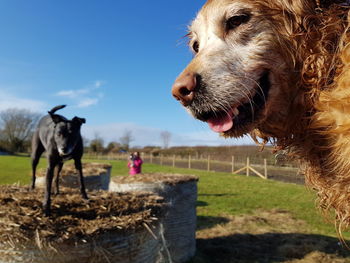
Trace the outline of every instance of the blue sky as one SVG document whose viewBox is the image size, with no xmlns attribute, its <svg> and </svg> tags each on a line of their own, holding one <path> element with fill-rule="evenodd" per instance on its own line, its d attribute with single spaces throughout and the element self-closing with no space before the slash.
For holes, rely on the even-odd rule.
<svg viewBox="0 0 350 263">
<path fill-rule="evenodd" d="M 172 135 L 170 145 L 229 145 L 247 143 L 250 139 L 238 140 L 224 140 L 209 130 L 208 126 L 193 119 L 186 112 L 171 96 L 171 88 L 173 81 L 191 59 L 192 55 L 186 45 L 187 40 L 183 37 L 186 33 L 187 26 L 205 1 L 178 0 L 174 1 L 154 0 L 150 1 L 140 0 L 129 1 L 109 0 L 62 0 L 58 1 L 36 0 L 1 0 L 0 5 L 0 110 L 12 107 L 23 108 L 44 114 L 49 109 L 56 105 L 67 104 L 67 108 L 59 112 L 70 119 L 74 115 L 88 119 L 82 130 L 84 137 L 92 138 L 97 134 L 107 141 L 118 140 L 127 130 L 131 130 L 134 139 L 132 146 L 161 145 L 160 131 L 169 131 Z"/>
</svg>

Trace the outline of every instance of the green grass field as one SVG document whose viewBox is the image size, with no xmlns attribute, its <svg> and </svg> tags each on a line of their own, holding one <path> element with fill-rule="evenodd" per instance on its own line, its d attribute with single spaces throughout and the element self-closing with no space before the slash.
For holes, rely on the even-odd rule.
<svg viewBox="0 0 350 263">
<path fill-rule="evenodd" d="M 334 224 L 327 222 L 317 209 L 315 205 L 315 193 L 308 190 L 304 186 L 251 177 L 240 176 L 227 173 L 218 173 L 176 168 L 145 163 L 143 167 L 143 173 L 163 172 L 168 173 L 193 174 L 199 177 L 198 188 L 197 215 L 197 253 L 190 263 L 249 263 L 262 262 L 335 263 L 350 263 L 350 251 L 340 247 Z M 27 186 L 30 182 L 30 161 L 28 157 L 10 156 L 0 156 L 0 184 L 8 184 L 19 183 Z M 83 160 L 83 162 L 104 162 L 112 164 L 112 176 L 122 176 L 128 173 L 125 161 L 119 161 Z M 40 163 L 39 168 L 44 168 L 47 161 L 43 158 Z M 345 238 L 349 237 L 348 233 L 344 233 Z"/>
<path fill-rule="evenodd" d="M 252 214 L 260 210 L 267 210 L 276 209 L 290 212 L 297 219 L 301 219 L 307 223 L 307 232 L 325 235 L 336 236 L 334 225 L 326 222 L 315 207 L 315 194 L 306 189 L 304 186 L 279 182 L 252 177 L 238 176 L 226 173 L 217 173 L 175 168 L 145 163 L 142 171 L 146 173 L 159 172 L 189 174 L 197 175 L 200 179 L 198 185 L 198 204 L 197 211 L 199 219 L 199 224 L 206 224 L 206 220 L 200 220 L 200 218 L 213 218 L 225 215 L 233 215 Z M 5 156 L 0 156 L 0 163 L 1 170 L 0 179 L 0 184 L 8 184 L 19 183 L 23 185 L 29 184 L 31 179 L 30 174 L 30 159 L 27 157 Z M 126 163 L 122 161 L 103 161 L 99 160 L 99 162 L 106 162 L 112 164 L 112 176 L 119 176 L 127 174 L 127 170 Z M 46 164 L 46 160 L 42 158 L 39 164 L 39 168 L 43 168 Z"/>
<path fill-rule="evenodd" d="M 144 173 L 162 172 L 167 173 L 192 174 L 198 176 L 197 226 L 196 237 L 197 248 L 195 257 L 189 263 L 254 263 L 258 262 L 319 263 L 350 263 L 350 250 L 343 249 L 339 244 L 334 224 L 327 222 L 317 209 L 315 205 L 315 193 L 308 190 L 304 186 L 251 177 L 240 176 L 227 173 L 207 172 L 200 170 L 181 169 L 145 163 L 142 168 Z M 0 184 L 8 184 L 19 183 L 27 186 L 30 182 L 30 161 L 28 157 L 10 156 L 0 156 Z M 112 164 L 112 176 L 122 176 L 128 173 L 125 161 L 103 161 L 99 160 L 96 162 L 104 162 Z M 42 157 L 39 168 L 45 168 L 46 160 Z M 349 237 L 349 233 L 344 233 L 345 238 Z M 83 160 L 83 162 L 89 162 L 97 160 Z"/>
</svg>

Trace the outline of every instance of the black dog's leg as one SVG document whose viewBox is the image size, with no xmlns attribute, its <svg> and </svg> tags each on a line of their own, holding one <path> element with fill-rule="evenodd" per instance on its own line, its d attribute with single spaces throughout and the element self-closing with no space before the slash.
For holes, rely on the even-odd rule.
<svg viewBox="0 0 350 263">
<path fill-rule="evenodd" d="M 75 167 L 78 171 L 79 175 L 80 186 L 81 194 L 84 199 L 88 199 L 88 197 L 86 193 L 84 181 L 83 175 L 82 168 L 81 160 L 80 159 L 76 159 L 74 160 L 75 162 Z"/>
<path fill-rule="evenodd" d="M 55 165 L 49 164 L 46 175 L 46 186 L 44 199 L 43 206 L 45 216 L 50 216 L 51 212 L 51 194 L 52 182 L 54 174 L 54 169 Z"/>
<path fill-rule="evenodd" d="M 36 173 L 36 168 L 39 162 L 40 158 L 42 154 L 45 150 L 40 140 L 37 132 L 36 132 L 33 137 L 32 142 L 32 152 L 31 156 L 32 172 L 32 180 L 31 189 L 33 190 L 35 189 Z"/>
<path fill-rule="evenodd" d="M 54 190 L 54 194 L 58 195 L 59 193 L 59 187 L 60 173 L 62 169 L 63 165 L 63 162 L 60 162 L 60 163 L 56 165 L 55 169 L 54 182 L 55 187 Z"/>
</svg>

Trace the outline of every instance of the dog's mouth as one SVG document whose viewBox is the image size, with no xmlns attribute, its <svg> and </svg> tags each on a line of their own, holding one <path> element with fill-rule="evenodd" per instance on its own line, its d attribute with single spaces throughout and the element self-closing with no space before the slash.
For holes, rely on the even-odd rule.
<svg viewBox="0 0 350 263">
<path fill-rule="evenodd" d="M 63 158 L 69 156 L 70 153 L 64 152 L 59 151 L 59 156 Z"/>
<path fill-rule="evenodd" d="M 198 119 L 208 123 L 209 127 L 215 132 L 222 133 L 228 135 L 232 134 L 235 135 L 241 135 L 246 132 L 250 132 L 247 129 L 251 124 L 256 122 L 260 119 L 262 115 L 261 113 L 265 107 L 267 101 L 270 88 L 269 72 L 267 71 L 263 73 L 258 82 L 255 93 L 253 97 L 247 101 L 247 99 L 244 99 L 239 103 L 232 106 L 231 110 L 227 111 L 218 111 L 203 113 L 196 116 Z"/>
<path fill-rule="evenodd" d="M 74 148 L 69 148 L 65 150 L 61 149 L 58 149 L 58 150 L 60 157 L 64 158 L 68 156 L 72 153 L 73 149 Z"/>
</svg>

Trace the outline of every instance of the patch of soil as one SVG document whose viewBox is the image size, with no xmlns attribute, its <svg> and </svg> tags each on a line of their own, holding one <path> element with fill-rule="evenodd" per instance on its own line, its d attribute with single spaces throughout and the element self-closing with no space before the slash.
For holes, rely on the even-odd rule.
<svg viewBox="0 0 350 263">
<path fill-rule="evenodd" d="M 195 257 L 191 262 L 194 263 L 254 263 L 286 262 L 291 263 L 343 263 L 350 262 L 350 251 L 342 247 L 337 238 L 319 235 L 308 234 L 306 230 L 306 226 L 305 222 L 294 218 L 288 212 L 277 210 L 259 211 L 253 215 L 231 216 L 221 216 L 218 224 L 212 225 L 208 228 L 197 231 L 197 253 Z M 206 219 L 202 217 L 201 219 L 205 225 Z M 209 217 L 210 222 L 215 220 Z"/>
<path fill-rule="evenodd" d="M 226 220 L 224 223 L 218 224 L 210 228 L 201 230 L 197 232 L 197 238 L 208 238 L 225 236 L 229 233 L 242 234 L 246 233 L 255 234 L 261 234 L 274 232 L 279 233 L 288 233 L 296 231 L 301 232 L 306 231 L 306 224 L 304 221 L 296 219 L 289 213 L 285 211 L 281 210 L 271 210 L 269 211 L 258 211 L 253 215 L 244 215 L 236 216 L 228 215 L 224 217 Z M 205 217 L 203 220 L 205 224 Z"/>
<path fill-rule="evenodd" d="M 29 191 L 27 188 L 15 186 L 0 186 L 0 242 L 17 242 L 21 243 L 39 237 L 42 242 L 54 243 L 71 242 L 86 242 L 93 239 L 99 235 L 111 231 L 123 233 L 127 233 L 146 226 L 152 226 L 158 219 L 161 215 L 164 207 L 164 202 L 162 198 L 156 195 L 149 193 L 115 193 L 100 191 L 89 192 L 89 201 L 84 201 L 78 191 L 67 188 L 63 188 L 61 193 L 52 199 L 52 215 L 49 217 L 44 217 L 42 209 L 42 199 L 44 195 L 42 190 Z"/>
<path fill-rule="evenodd" d="M 125 176 L 118 176 L 112 177 L 112 181 L 119 184 L 140 183 L 160 183 L 165 184 L 172 185 L 194 181 L 198 181 L 198 177 L 192 175 L 172 174 L 149 173 L 145 174 L 140 174 Z"/>
<path fill-rule="evenodd" d="M 110 164 L 100 163 L 82 163 L 83 173 L 84 176 L 94 176 L 104 174 L 112 167 Z M 73 175 L 78 176 L 78 173 L 73 163 L 68 163 L 70 164 L 64 164 L 64 165 L 60 174 L 60 176 L 69 176 Z M 42 168 L 43 169 L 39 169 L 37 175 L 40 176 L 45 176 L 46 174 L 46 169 Z"/>
</svg>

